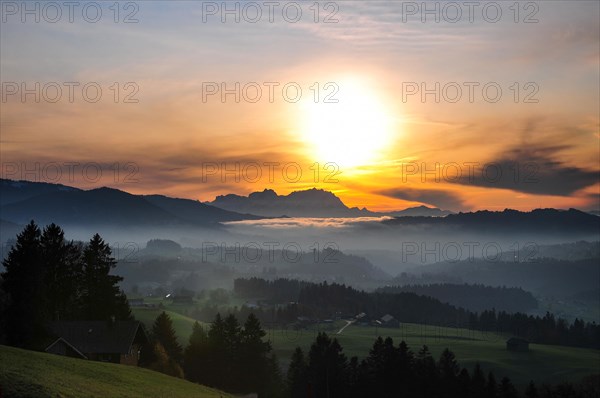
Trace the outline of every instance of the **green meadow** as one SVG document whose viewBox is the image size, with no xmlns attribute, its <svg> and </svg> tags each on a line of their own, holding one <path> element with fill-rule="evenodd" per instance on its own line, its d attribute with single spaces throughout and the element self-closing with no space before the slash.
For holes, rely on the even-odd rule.
<svg viewBox="0 0 600 398">
<path fill-rule="evenodd" d="M 90 361 L 31 351 L 0 345 L 0 396 L 7 398 L 26 397 L 30 398 L 107 397 L 115 398 L 124 397 L 132 398 L 137 397 L 177 398 L 181 397 L 218 398 L 232 397 L 223 392 L 142 368 L 130 366 Z"/>
</svg>

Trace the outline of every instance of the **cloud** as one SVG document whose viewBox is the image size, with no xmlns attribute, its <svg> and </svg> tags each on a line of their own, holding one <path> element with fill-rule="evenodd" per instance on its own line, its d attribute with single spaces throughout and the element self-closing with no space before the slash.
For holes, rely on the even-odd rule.
<svg viewBox="0 0 600 398">
<path fill-rule="evenodd" d="M 395 188 L 393 189 L 383 190 L 378 192 L 379 194 L 390 197 L 403 200 L 419 202 L 425 204 L 434 206 L 446 210 L 456 210 L 463 209 L 464 205 L 462 199 L 454 193 L 440 190 L 404 188 Z"/>
<path fill-rule="evenodd" d="M 569 196 L 576 192 L 599 182 L 599 176 L 598 171 L 590 170 L 568 165 L 556 159 L 561 151 L 571 147 L 566 145 L 528 145 L 521 147 L 513 148 L 488 162 L 474 165 L 466 172 L 447 178 L 447 182 L 489 188 L 508 189 L 515 191 L 537 195 Z"/>
<path fill-rule="evenodd" d="M 385 217 L 367 217 L 345 218 L 280 218 L 270 219 L 250 220 L 227 222 L 223 224 L 233 227 L 240 227 L 245 226 L 262 227 L 272 229 L 314 228 L 337 228 L 352 227 L 356 225 L 377 224 L 386 220 L 391 219 L 391 217 L 383 216 Z"/>
</svg>

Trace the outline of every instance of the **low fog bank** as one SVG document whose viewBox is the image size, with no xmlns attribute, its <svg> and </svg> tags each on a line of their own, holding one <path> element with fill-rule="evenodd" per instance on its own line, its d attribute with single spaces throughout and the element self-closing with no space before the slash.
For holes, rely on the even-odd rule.
<svg viewBox="0 0 600 398">
<path fill-rule="evenodd" d="M 519 287 L 532 292 L 541 303 L 539 310 L 563 311 L 567 317 L 580 316 L 588 319 L 598 317 L 600 271 L 600 237 L 598 233 L 549 230 L 545 231 L 504 230 L 500 234 L 493 225 L 477 228 L 469 228 L 413 223 L 403 225 L 389 224 L 389 218 L 362 217 L 358 218 L 295 219 L 289 218 L 224 223 L 211 228 L 174 226 L 162 227 L 131 227 L 62 225 L 68 239 L 86 242 L 97 232 L 111 245 L 118 264 L 116 272 L 125 277 L 123 288 L 127 291 L 135 289 L 144 295 L 185 289 L 196 292 L 218 288 L 232 289 L 235 278 L 257 277 L 271 280 L 284 278 L 318 282 L 343 283 L 360 289 L 373 290 L 383 286 L 399 286 L 441 284 L 481 284 L 489 286 Z M 17 226 L 9 225 L 2 229 L 3 257 L 14 240 Z M 7 233 L 15 233 L 7 239 Z"/>
</svg>

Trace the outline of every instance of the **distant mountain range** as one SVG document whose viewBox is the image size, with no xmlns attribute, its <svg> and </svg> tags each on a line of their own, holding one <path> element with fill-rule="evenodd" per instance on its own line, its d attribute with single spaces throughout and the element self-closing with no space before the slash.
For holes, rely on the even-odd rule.
<svg viewBox="0 0 600 398">
<path fill-rule="evenodd" d="M 223 209 L 236 212 L 256 214 L 271 217 L 340 217 L 344 218 L 351 217 L 373 217 L 390 216 L 394 217 L 413 216 L 430 216 L 441 217 L 453 213 L 449 211 L 421 206 L 393 212 L 373 212 L 365 208 L 351 207 L 346 206 L 336 195 L 328 191 L 313 188 L 308 190 L 296 191 L 286 195 L 278 195 L 274 190 L 266 189 L 261 192 L 254 192 L 246 196 L 232 194 L 217 196 L 214 201 L 204 203 Z"/>
<path fill-rule="evenodd" d="M 439 209 L 422 206 L 389 213 L 379 213 L 354 207 L 349 209 L 334 193 L 318 189 L 293 192 L 288 195 L 277 195 L 272 189 L 253 193 L 248 196 L 231 195 L 219 196 L 212 202 L 208 203 L 159 195 L 135 195 L 115 189 L 105 187 L 91 190 L 84 190 L 64 185 L 0 179 L 0 226 L 3 237 L 12 234 L 32 219 L 42 226 L 52 222 L 65 226 L 164 227 L 213 227 L 223 222 L 250 220 L 273 217 L 370 217 L 391 216 L 395 218 L 382 221 L 382 225 L 392 226 L 411 225 L 429 225 L 434 228 L 445 227 L 457 233 L 461 231 L 517 233 L 526 231 L 560 234 L 574 232 L 598 234 L 600 230 L 600 217 L 577 210 L 536 209 L 530 212 L 522 212 L 508 209 L 501 212 L 485 211 L 453 214 Z"/>
<path fill-rule="evenodd" d="M 0 218 L 7 227 L 17 224 L 26 224 L 32 219 L 42 225 L 52 222 L 62 225 L 164 226 L 190 225 L 207 226 L 221 222 L 257 219 L 261 217 L 247 214 L 239 214 L 204 204 L 200 202 L 186 199 L 177 199 L 159 195 L 135 195 L 115 189 L 105 187 L 91 190 L 83 190 L 63 185 L 0 179 L 0 195 L 1 199 Z"/>
<path fill-rule="evenodd" d="M 456 232 L 473 231 L 481 232 L 510 233 L 540 232 L 546 234 L 565 234 L 573 232 L 582 233 L 600 234 L 600 217 L 575 209 L 562 210 L 549 208 L 547 209 L 536 209 L 529 212 L 525 212 L 509 209 L 501 211 L 490 211 L 486 210 L 466 213 L 451 214 L 445 217 L 401 217 L 382 221 L 385 224 L 391 226 L 430 225 L 436 227 L 448 227 Z"/>
<path fill-rule="evenodd" d="M 42 226 L 52 222 L 65 226 L 73 225 L 94 226 L 127 226 L 131 227 L 162 226 L 174 227 L 183 226 L 195 226 L 206 227 L 229 221 L 253 220 L 263 218 L 287 216 L 294 217 L 354 217 L 392 215 L 373 212 L 366 209 L 350 208 L 331 192 L 316 189 L 294 192 L 286 196 L 279 196 L 272 189 L 253 193 L 246 197 L 232 194 L 218 197 L 213 203 L 203 203 L 194 200 L 173 198 L 161 195 L 134 195 L 120 190 L 105 187 L 89 190 L 84 190 L 69 186 L 49 183 L 0 179 L 0 229 L 3 236 L 14 236 L 22 227 L 32 219 Z M 423 207 L 398 211 L 395 215 L 444 215 L 444 211 Z"/>
</svg>

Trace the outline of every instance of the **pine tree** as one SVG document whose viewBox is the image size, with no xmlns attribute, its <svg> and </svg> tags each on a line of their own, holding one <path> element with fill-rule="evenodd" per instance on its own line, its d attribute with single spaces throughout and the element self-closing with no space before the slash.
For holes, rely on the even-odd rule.
<svg viewBox="0 0 600 398">
<path fill-rule="evenodd" d="M 269 361 L 272 348 L 270 342 L 262 341 L 267 333 L 262 329 L 259 319 L 251 312 L 245 322 L 240 335 L 240 344 L 237 363 L 238 362 L 240 366 L 240 386 L 242 391 L 251 391 L 264 392 L 269 379 L 270 368 Z M 248 369 L 253 369 L 252 373 L 246 371 Z"/>
<path fill-rule="evenodd" d="M 536 387 L 533 381 L 530 381 L 525 391 L 525 396 L 528 398 L 537 398 L 538 396 L 537 388 Z"/>
<path fill-rule="evenodd" d="M 131 312 L 125 295 L 117 284 L 124 279 L 122 277 L 110 274 L 111 270 L 116 267 L 116 261 L 112 256 L 111 249 L 98 234 L 95 234 L 85 248 L 83 254 L 83 266 L 81 303 L 82 309 L 82 318 L 93 320 L 108 320 L 113 317 L 117 319 L 131 319 Z"/>
<path fill-rule="evenodd" d="M 67 242 L 64 237 L 64 231 L 55 224 L 45 227 L 40 240 L 41 252 L 44 270 L 46 293 L 45 301 L 48 313 L 47 317 L 54 320 L 73 319 L 77 316 L 77 304 L 81 288 L 82 276 L 81 249 L 72 242 Z"/>
<path fill-rule="evenodd" d="M 342 352 L 342 348 L 336 339 L 330 339 L 326 333 L 319 333 L 309 352 L 309 365 L 308 367 L 309 379 L 313 388 L 313 392 L 315 396 L 336 397 L 346 397 L 346 382 L 345 378 L 347 366 L 347 358 Z"/>
<path fill-rule="evenodd" d="M 37 225 L 32 220 L 17 237 L 16 243 L 10 250 L 7 257 L 3 262 L 6 271 L 2 275 L 3 289 L 8 297 L 8 304 L 3 317 L 6 321 L 5 331 L 8 344 L 15 346 L 32 348 L 42 341 L 45 335 L 44 325 L 47 320 L 47 312 L 43 306 L 45 293 L 44 274 L 44 268 L 42 263 L 40 243 L 41 232 Z"/>
<path fill-rule="evenodd" d="M 479 363 L 476 363 L 471 380 L 471 396 L 476 397 L 484 397 L 485 395 L 486 380 L 483 372 Z"/>
<path fill-rule="evenodd" d="M 393 372 L 390 372 L 389 378 L 397 383 L 391 382 L 387 390 L 393 395 L 397 395 L 395 391 L 398 382 L 402 385 L 404 390 L 408 396 L 413 395 L 415 387 L 415 374 L 414 370 L 415 360 L 414 355 L 408 347 L 405 341 L 401 341 L 398 347 L 397 354 L 391 359 L 391 363 L 396 364 L 397 370 Z"/>
<path fill-rule="evenodd" d="M 364 359 L 360 363 L 357 357 L 353 356 L 350 360 L 348 366 L 348 398 L 361 398 L 366 396 L 373 395 L 374 387 L 373 388 L 372 378 L 369 377 L 367 363 Z M 308 396 L 306 392 L 304 396 Z"/>
<path fill-rule="evenodd" d="M 455 397 L 458 393 L 458 384 L 457 379 L 460 369 L 456 360 L 454 353 L 447 348 L 442 353 L 438 365 L 440 374 L 441 390 L 444 397 Z"/>
<path fill-rule="evenodd" d="M 241 373 L 247 371 L 240 366 L 239 359 L 241 340 L 241 328 L 237 319 L 233 314 L 229 314 L 224 320 L 224 355 L 224 361 L 222 371 L 225 378 L 225 383 L 222 387 L 232 391 L 240 391 Z"/>
<path fill-rule="evenodd" d="M 422 392 L 422 396 L 437 396 L 437 391 L 439 388 L 439 374 L 434 360 L 429 350 L 427 345 L 423 345 L 417 354 L 415 362 L 416 383 L 416 390 Z"/>
<path fill-rule="evenodd" d="M 458 388 L 459 394 L 458 396 L 463 397 L 468 397 L 470 393 L 471 379 L 468 370 L 465 368 L 463 368 L 457 377 Z"/>
<path fill-rule="evenodd" d="M 182 352 L 182 348 L 178 343 L 175 331 L 171 319 L 167 313 L 163 311 L 156 319 L 152 328 L 152 334 L 155 340 L 162 345 L 169 357 L 177 363 L 181 363 L 183 355 Z"/>
<path fill-rule="evenodd" d="M 287 373 L 287 387 L 289 392 L 289 396 L 293 398 L 305 398 L 308 392 L 307 389 L 308 385 L 307 372 L 307 366 L 303 351 L 300 347 L 297 346 L 291 358 Z"/>
<path fill-rule="evenodd" d="M 517 398 L 519 394 L 518 393 L 516 389 L 508 377 L 503 377 L 500 384 L 499 391 L 499 397 L 502 398 Z"/>
<path fill-rule="evenodd" d="M 164 347 L 159 342 L 155 342 L 152 347 L 154 360 L 148 367 L 148 368 L 158 372 L 166 374 L 174 377 L 183 378 L 183 371 L 178 363 L 173 360 L 169 355 Z"/>
<path fill-rule="evenodd" d="M 442 378 L 454 378 L 459 374 L 460 369 L 456 360 L 454 353 L 447 348 L 446 348 L 441 355 L 439 362 L 439 367 L 441 374 Z"/>
<path fill-rule="evenodd" d="M 205 379 L 208 385 L 215 387 L 221 387 L 225 385 L 227 381 L 227 378 L 223 370 L 225 367 L 226 360 L 225 355 L 225 325 L 220 313 L 217 313 L 209 329 L 208 333 L 209 353 L 210 351 L 209 362 L 207 372 Z"/>
<path fill-rule="evenodd" d="M 206 375 L 205 373 L 207 369 L 207 359 L 210 354 L 208 340 L 208 335 L 201 325 L 196 321 L 193 326 L 188 345 L 185 349 L 184 354 L 184 368 L 186 379 L 196 382 L 202 383 Z"/>
<path fill-rule="evenodd" d="M 488 373 L 488 377 L 486 387 L 486 395 L 484 395 L 488 398 L 496 398 L 498 394 L 498 388 L 496 380 L 493 373 L 491 371 Z"/>
</svg>

